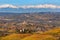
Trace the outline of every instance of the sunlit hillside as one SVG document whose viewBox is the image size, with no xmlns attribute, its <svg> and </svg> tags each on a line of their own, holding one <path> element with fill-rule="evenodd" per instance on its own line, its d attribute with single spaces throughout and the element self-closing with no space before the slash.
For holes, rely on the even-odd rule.
<svg viewBox="0 0 60 40">
<path fill-rule="evenodd" d="M 2 37 L 2 40 L 20 40 L 26 37 L 31 36 L 31 34 L 12 34 L 4 37 Z"/>
<path fill-rule="evenodd" d="M 35 34 L 31 36 L 25 38 L 22 40 L 60 40 L 60 28 L 56 28 L 52 30 L 50 30 L 41 34 Z"/>
<path fill-rule="evenodd" d="M 60 40 L 60 28 L 55 28 L 53 29 L 42 33 L 38 33 L 28 34 L 14 34 L 8 35 L 4 37 L 1 38 L 1 40 Z"/>
</svg>

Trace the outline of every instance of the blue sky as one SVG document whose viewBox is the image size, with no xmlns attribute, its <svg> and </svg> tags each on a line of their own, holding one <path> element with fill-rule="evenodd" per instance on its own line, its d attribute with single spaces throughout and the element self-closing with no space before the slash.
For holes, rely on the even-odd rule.
<svg viewBox="0 0 60 40">
<path fill-rule="evenodd" d="M 3 4 L 8 4 L 19 5 L 34 5 L 45 4 L 49 4 L 60 5 L 60 0 L 0 0 L 0 5 Z"/>
</svg>

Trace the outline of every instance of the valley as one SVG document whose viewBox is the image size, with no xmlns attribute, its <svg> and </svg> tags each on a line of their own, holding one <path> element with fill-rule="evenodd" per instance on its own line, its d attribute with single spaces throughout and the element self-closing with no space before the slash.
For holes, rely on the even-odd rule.
<svg viewBox="0 0 60 40">
<path fill-rule="evenodd" d="M 32 35 L 36 34 L 40 35 L 42 32 L 42 34 L 46 32 L 46 34 L 48 30 L 49 31 L 55 29 L 60 28 L 60 12 L 41 12 L 37 13 L 0 13 L 0 37 L 4 37 L 12 34 L 12 35 L 16 34 L 17 35 L 23 34 L 24 36 L 24 34 L 28 35 Z M 48 36 L 47 33 L 46 35 Z M 28 40 L 27 38 L 26 40 Z M 59 32 L 60 32 L 60 31 L 59 30 Z M 48 32 L 48 34 L 49 34 L 49 33 Z M 24 39 L 23 38 L 23 40 L 24 40 Z"/>
</svg>

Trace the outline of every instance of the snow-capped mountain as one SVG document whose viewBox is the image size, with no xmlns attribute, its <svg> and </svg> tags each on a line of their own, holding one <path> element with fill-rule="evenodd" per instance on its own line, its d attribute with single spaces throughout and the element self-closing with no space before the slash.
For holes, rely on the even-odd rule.
<svg viewBox="0 0 60 40">
<path fill-rule="evenodd" d="M 6 7 L 12 8 L 16 8 L 18 7 L 13 5 L 7 4 L 3 4 L 5 5 L 0 5 L 0 8 L 8 8 Z"/>
<path fill-rule="evenodd" d="M 48 4 L 40 5 L 29 5 L 25 6 L 27 5 L 23 6 L 18 6 L 7 4 L 3 5 L 0 5 L 0 12 L 17 12 L 21 13 L 32 12 L 60 12 L 60 6 Z"/>
</svg>

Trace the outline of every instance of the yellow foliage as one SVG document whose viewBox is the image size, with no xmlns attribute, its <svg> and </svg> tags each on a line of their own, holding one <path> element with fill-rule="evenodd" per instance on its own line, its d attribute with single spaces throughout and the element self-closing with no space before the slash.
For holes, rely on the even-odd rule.
<svg viewBox="0 0 60 40">
<path fill-rule="evenodd" d="M 2 40 L 57 40 L 57 37 L 54 35 L 58 35 L 56 36 L 60 37 L 60 28 L 55 28 L 46 32 L 38 33 L 40 34 L 34 33 L 33 35 L 29 34 L 12 34 L 2 38 Z M 58 39 L 59 39 L 59 38 L 58 37 Z"/>
<path fill-rule="evenodd" d="M 48 40 L 46 39 L 52 40 L 56 40 L 53 36 L 49 35 L 44 35 L 37 34 L 33 35 L 29 37 L 27 37 L 21 40 Z"/>
<path fill-rule="evenodd" d="M 35 34 L 29 37 L 27 37 L 21 40 L 57 40 L 57 37 L 53 36 L 54 35 L 58 36 L 59 38 L 60 32 L 60 28 L 55 28 L 53 29 L 43 33 L 37 34 Z M 51 34 L 52 34 L 52 35 L 51 36 Z"/>
<path fill-rule="evenodd" d="M 9 35 L 5 37 L 2 38 L 2 40 L 20 40 L 25 37 L 30 36 L 30 34 L 12 34 L 10 35 Z"/>
<path fill-rule="evenodd" d="M 43 34 L 53 34 L 51 35 L 55 34 L 59 34 L 60 36 L 60 28 L 55 28 L 53 29 L 48 31 Z"/>
</svg>

